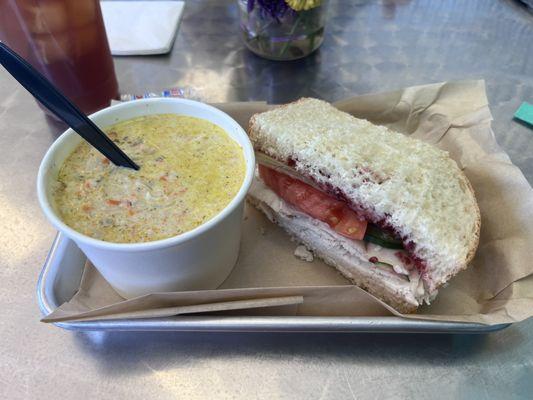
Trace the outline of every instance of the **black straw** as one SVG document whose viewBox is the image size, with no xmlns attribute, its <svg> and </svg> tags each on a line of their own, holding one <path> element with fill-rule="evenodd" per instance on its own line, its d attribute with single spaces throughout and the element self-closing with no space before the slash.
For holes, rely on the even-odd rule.
<svg viewBox="0 0 533 400">
<path fill-rule="evenodd" d="M 97 126 L 42 75 L 20 56 L 6 45 L 0 41 L 0 62 L 9 73 L 38 100 L 55 115 L 62 120 L 94 147 L 116 165 L 131 168 L 138 170 L 139 166 L 134 162 L 102 131 Z"/>
</svg>

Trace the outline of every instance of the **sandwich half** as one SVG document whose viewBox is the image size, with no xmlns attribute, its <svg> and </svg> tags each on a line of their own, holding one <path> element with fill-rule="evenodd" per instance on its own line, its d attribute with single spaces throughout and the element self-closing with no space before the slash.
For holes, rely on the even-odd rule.
<svg viewBox="0 0 533 400">
<path fill-rule="evenodd" d="M 258 166 L 255 180 L 249 193 L 249 201 L 266 214 L 269 219 L 282 227 L 293 237 L 355 284 L 402 312 L 412 312 L 423 303 L 428 303 L 437 295 L 437 289 L 466 267 L 474 255 L 479 241 L 480 213 L 472 187 L 464 174 L 446 152 L 426 143 L 339 111 L 328 103 L 317 99 L 304 98 L 294 102 L 254 116 L 250 119 L 249 134 L 257 154 Z"/>
</svg>

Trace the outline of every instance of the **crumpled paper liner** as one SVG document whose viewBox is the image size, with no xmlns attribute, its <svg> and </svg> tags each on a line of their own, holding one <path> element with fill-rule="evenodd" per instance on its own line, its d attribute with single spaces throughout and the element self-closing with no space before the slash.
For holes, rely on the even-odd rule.
<svg viewBox="0 0 533 400">
<path fill-rule="evenodd" d="M 441 292 L 432 305 L 421 307 L 416 314 L 403 315 L 364 291 L 350 284 L 332 268 L 317 260 L 310 263 L 295 258 L 293 253 L 296 246 L 280 228 L 272 224 L 252 207 L 247 207 L 243 228 L 243 237 L 239 259 L 232 273 L 218 290 L 153 294 L 129 300 L 122 299 L 101 276 L 91 264 L 87 263 L 78 294 L 44 318 L 44 322 L 80 320 L 160 317 L 201 312 L 249 315 L 366 316 L 394 315 L 417 319 L 484 323 L 489 325 L 522 321 L 533 314 L 533 190 L 523 175 L 497 144 L 490 126 L 491 117 L 483 81 L 460 81 L 412 87 L 389 93 L 365 95 L 337 102 L 337 107 L 358 117 L 370 120 L 431 143 L 449 152 L 466 174 L 475 190 L 482 216 L 480 245 L 471 266 L 453 279 Z M 243 127 L 247 127 L 250 115 L 273 107 L 262 103 L 227 103 L 216 106 L 234 117 Z"/>
</svg>

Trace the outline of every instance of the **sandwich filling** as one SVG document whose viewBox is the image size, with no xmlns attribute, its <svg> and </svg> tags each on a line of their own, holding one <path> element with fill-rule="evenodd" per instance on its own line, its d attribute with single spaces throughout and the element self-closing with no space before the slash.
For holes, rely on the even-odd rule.
<svg viewBox="0 0 533 400">
<path fill-rule="evenodd" d="M 364 217 L 350 207 L 347 202 L 338 199 L 298 179 L 263 165 L 259 165 L 258 178 L 251 190 L 251 195 L 264 204 L 264 212 L 273 211 L 295 221 L 299 219 L 303 224 L 301 228 L 305 229 L 305 222 L 311 218 L 314 229 L 319 228 L 322 232 L 324 238 L 329 238 L 337 246 L 341 246 L 348 256 L 357 258 L 363 268 L 369 268 L 399 292 L 408 293 L 413 302 L 420 304 L 430 301 L 436 295 L 436 291 L 430 292 L 422 279 L 422 271 L 403 247 L 401 239 L 366 221 Z"/>
</svg>

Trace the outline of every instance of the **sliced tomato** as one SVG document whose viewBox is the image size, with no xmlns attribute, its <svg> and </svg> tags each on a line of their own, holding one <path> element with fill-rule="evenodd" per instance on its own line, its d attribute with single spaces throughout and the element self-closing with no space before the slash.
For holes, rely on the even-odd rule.
<svg viewBox="0 0 533 400">
<path fill-rule="evenodd" d="M 363 240 L 368 222 L 363 219 L 344 202 L 336 199 L 324 193 L 301 181 L 267 167 L 259 165 L 259 173 L 265 184 L 284 200 L 310 216 L 327 224 L 338 233 L 349 238 L 356 240 Z"/>
</svg>

